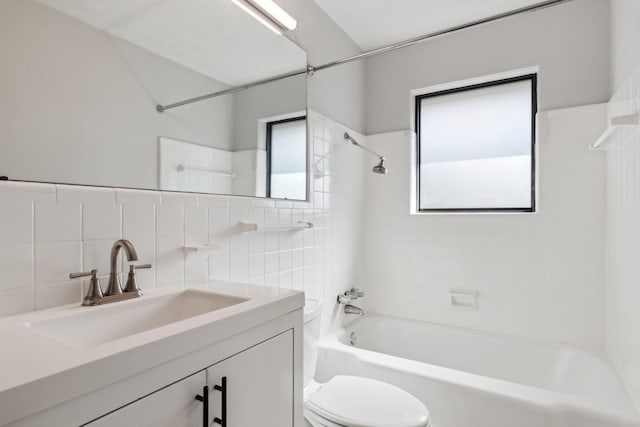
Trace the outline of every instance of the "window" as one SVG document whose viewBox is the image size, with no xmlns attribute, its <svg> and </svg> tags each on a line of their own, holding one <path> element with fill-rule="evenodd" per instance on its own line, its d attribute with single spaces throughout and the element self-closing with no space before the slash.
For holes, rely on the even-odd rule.
<svg viewBox="0 0 640 427">
<path fill-rule="evenodd" d="M 417 159 L 418 163 L 417 182 L 418 212 L 447 212 L 465 211 L 491 212 L 496 211 L 535 212 L 535 116 L 537 111 L 536 92 L 536 74 L 529 75 L 424 94 L 416 97 Z"/>
<path fill-rule="evenodd" d="M 266 126 L 267 152 L 267 197 L 300 200 L 306 200 L 307 178 L 306 178 L 307 156 L 306 117 L 302 116 L 276 121 L 268 122 Z"/>
</svg>

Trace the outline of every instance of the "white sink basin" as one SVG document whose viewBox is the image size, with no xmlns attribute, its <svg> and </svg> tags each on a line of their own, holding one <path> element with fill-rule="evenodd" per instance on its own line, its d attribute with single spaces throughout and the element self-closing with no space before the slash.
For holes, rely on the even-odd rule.
<svg viewBox="0 0 640 427">
<path fill-rule="evenodd" d="M 178 293 L 156 297 L 117 302 L 107 305 L 95 307 L 87 307 L 85 311 L 57 318 L 38 321 L 27 324 L 28 327 L 57 341 L 74 347 L 85 348 L 109 342 L 217 310 L 249 300 L 244 298 L 194 290 L 187 290 Z"/>
</svg>

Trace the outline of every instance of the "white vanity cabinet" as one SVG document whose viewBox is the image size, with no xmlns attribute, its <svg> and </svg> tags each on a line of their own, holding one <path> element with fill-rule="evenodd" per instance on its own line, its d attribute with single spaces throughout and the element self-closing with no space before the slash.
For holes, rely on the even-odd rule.
<svg viewBox="0 0 640 427">
<path fill-rule="evenodd" d="M 289 330 L 218 363 L 207 369 L 207 384 L 209 388 L 209 426 L 221 425 L 224 420 L 227 427 L 259 426 L 268 427 L 290 427 L 294 426 L 293 413 L 294 392 L 293 331 Z"/>
<path fill-rule="evenodd" d="M 260 426 L 267 427 L 293 427 L 294 381 L 294 351 L 293 330 L 288 330 L 229 357 L 197 373 L 148 395 L 87 424 L 91 427 L 112 427 L 125 426 L 148 427 L 198 427 L 203 425 L 204 405 L 208 404 L 208 426 L 224 425 L 228 427 Z M 208 388 L 208 399 L 195 399 L 203 396 L 205 384 Z"/>
<path fill-rule="evenodd" d="M 26 327 L 31 322 L 64 319 L 83 312 L 84 307 L 29 313 L 0 321 L 0 333 L 4 330 L 7 336 L 24 336 L 13 349 L 0 355 L 0 424 L 4 427 L 75 426 L 104 427 L 198 427 L 202 426 L 249 427 L 303 427 L 302 381 L 303 293 L 252 285 L 220 283 L 208 291 L 215 299 L 230 295 L 246 298 L 245 302 L 175 322 L 115 340 L 83 347 L 65 344 Z M 128 305 L 124 302 L 118 308 L 99 307 L 91 312 L 119 315 Z M 139 313 L 134 301 L 126 313 Z M 20 354 L 34 354 L 23 363 Z M 224 415 L 221 388 L 224 377 Z M 154 302 L 153 296 L 147 296 L 150 305 Z"/>
<path fill-rule="evenodd" d="M 175 427 L 198 427 L 203 425 L 203 403 L 195 399 L 195 395 L 201 394 L 206 380 L 206 372 L 202 371 L 169 386 L 168 386 L 85 425 L 92 427 L 106 427 L 125 426 L 148 427 L 168 426 Z"/>
</svg>

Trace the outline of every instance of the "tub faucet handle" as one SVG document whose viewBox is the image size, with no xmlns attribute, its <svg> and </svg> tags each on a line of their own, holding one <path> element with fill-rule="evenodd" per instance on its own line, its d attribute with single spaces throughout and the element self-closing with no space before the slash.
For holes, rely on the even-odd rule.
<svg viewBox="0 0 640 427">
<path fill-rule="evenodd" d="M 349 293 L 352 298 L 359 298 L 364 297 L 364 292 L 362 289 L 356 288 L 351 288 L 351 291 L 350 289 Z"/>
<path fill-rule="evenodd" d="M 352 297 L 348 291 L 346 291 L 342 294 L 339 294 L 337 297 L 337 303 L 340 304 L 350 304 L 352 300 Z"/>
</svg>

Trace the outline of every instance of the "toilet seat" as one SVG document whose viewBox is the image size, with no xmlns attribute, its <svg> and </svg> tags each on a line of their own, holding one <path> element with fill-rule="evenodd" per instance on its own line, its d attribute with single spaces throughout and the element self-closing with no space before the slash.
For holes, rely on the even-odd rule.
<svg viewBox="0 0 640 427">
<path fill-rule="evenodd" d="M 422 402 L 407 392 L 395 386 L 379 381 L 367 378 L 351 376 L 337 375 L 310 394 L 305 404 L 307 409 L 317 415 L 336 425 L 348 427 L 427 427 L 431 424 L 428 410 Z"/>
</svg>

